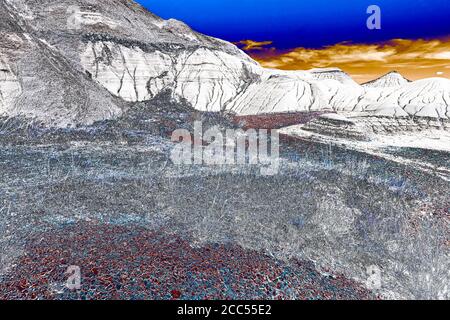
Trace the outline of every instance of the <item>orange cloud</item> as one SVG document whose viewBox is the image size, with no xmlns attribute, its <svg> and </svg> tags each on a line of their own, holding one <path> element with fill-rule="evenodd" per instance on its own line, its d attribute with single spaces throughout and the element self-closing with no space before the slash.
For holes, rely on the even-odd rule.
<svg viewBox="0 0 450 320">
<path fill-rule="evenodd" d="M 313 68 L 338 67 L 352 75 L 355 80 L 362 83 L 371 80 L 391 71 L 396 70 L 411 80 L 415 80 L 428 77 L 443 77 L 450 78 L 450 37 L 446 39 L 426 40 L 413 40 L 395 39 L 385 43 L 377 44 L 362 44 L 342 43 L 318 49 L 297 48 L 289 51 L 283 52 L 261 48 L 258 53 L 246 49 L 252 57 L 266 67 L 288 70 L 305 70 Z"/>
<path fill-rule="evenodd" d="M 251 40 L 243 40 L 239 42 L 234 43 L 239 46 L 244 50 L 246 51 L 259 50 L 264 50 L 267 49 L 263 47 L 273 44 L 272 43 L 274 42 L 270 41 L 264 41 L 260 42 Z"/>
</svg>

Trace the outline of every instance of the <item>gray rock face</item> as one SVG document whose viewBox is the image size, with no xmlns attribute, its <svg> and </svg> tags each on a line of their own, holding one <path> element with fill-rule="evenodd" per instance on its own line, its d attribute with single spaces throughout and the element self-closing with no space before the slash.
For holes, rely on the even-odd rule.
<svg viewBox="0 0 450 320">
<path fill-rule="evenodd" d="M 18 10 L 16 6 L 24 4 L 19 2 L 0 1 L 0 7 L 2 14 L 2 28 L 0 32 L 0 51 L 2 75 L 0 85 L 1 96 L 0 113 L 10 116 L 22 116 L 49 126 L 59 126 L 63 127 L 79 124 L 84 125 L 89 124 L 96 120 L 110 118 L 120 115 L 124 104 L 121 100 L 114 97 L 101 86 L 90 79 L 88 75 L 71 61 L 59 50 L 40 37 L 29 23 L 28 11 Z"/>
<path fill-rule="evenodd" d="M 86 125 L 99 120 L 115 118 L 121 114 L 125 104 L 123 100 L 132 102 L 148 100 L 169 87 L 175 96 L 186 98 L 200 110 L 221 111 L 228 102 L 245 87 L 245 81 L 254 76 L 252 69 L 258 65 L 232 44 L 196 33 L 183 23 L 173 20 L 165 21 L 155 16 L 132 1 L 19 1 L 1 0 L 0 4 L 2 11 L 0 67 L 1 114 L 9 116 L 24 116 L 49 126 Z"/>
</svg>

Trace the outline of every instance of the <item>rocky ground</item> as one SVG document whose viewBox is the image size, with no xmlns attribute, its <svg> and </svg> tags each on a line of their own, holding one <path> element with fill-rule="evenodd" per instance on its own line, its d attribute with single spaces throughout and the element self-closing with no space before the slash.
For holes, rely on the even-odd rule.
<svg viewBox="0 0 450 320">
<path fill-rule="evenodd" d="M 340 275 L 335 276 L 320 274 L 311 263 L 295 261 L 285 262 L 251 250 L 245 250 L 233 244 L 209 244 L 199 247 L 192 246 L 190 242 L 173 233 L 173 230 L 151 230 L 139 224 L 123 223 L 98 224 L 90 222 L 67 223 L 52 227 L 46 231 L 37 233 L 27 241 L 25 248 L 26 254 L 18 260 L 16 265 L 0 283 L 0 299 L 145 299 L 158 300 L 181 299 L 219 299 L 223 300 L 234 299 L 373 299 L 378 298 L 359 284 Z M 68 276 L 65 271 L 72 265 L 82 266 L 82 285 L 80 290 L 68 290 L 65 286 Z"/>
<path fill-rule="evenodd" d="M 243 166 L 219 167 L 198 166 L 184 167 L 173 165 L 168 156 L 173 145 L 165 132 L 155 134 L 135 128 L 128 126 L 131 117 L 83 130 L 84 134 L 102 132 L 95 138 L 86 139 L 73 133 L 47 133 L 34 142 L 13 144 L 7 139 L 2 142 L 0 156 L 0 188 L 1 267 L 0 296 L 22 298 L 193 298 L 362 298 L 448 298 L 449 184 L 439 176 L 408 165 L 330 144 L 323 144 L 283 137 L 280 174 L 273 176 L 261 176 L 258 167 Z M 72 292 L 61 289 L 62 272 L 66 266 L 79 264 L 86 283 L 81 292 Z M 159 118 L 158 112 L 152 113 L 158 129 L 158 121 L 173 121 L 189 129 L 198 113 L 187 110 Z M 368 270 L 374 267 L 381 271 L 381 288 L 367 292 Z M 214 125 L 233 126 L 226 118 L 203 115 Z M 197 267 L 207 268 L 211 274 L 220 273 L 221 277 L 196 278 Z M 153 283 L 149 276 L 153 271 L 168 279 L 169 286 Z M 261 274 L 249 272 L 245 266 L 250 256 Z M 436 158 L 419 150 L 410 151 L 408 157 Z M 170 277 L 174 268 L 184 277 Z M 163 260 L 150 263 L 152 253 Z M 112 132 L 119 133 L 116 138 L 104 139 Z M 130 259 L 117 259 L 124 254 Z M 163 257 L 173 261 L 168 265 Z"/>
</svg>

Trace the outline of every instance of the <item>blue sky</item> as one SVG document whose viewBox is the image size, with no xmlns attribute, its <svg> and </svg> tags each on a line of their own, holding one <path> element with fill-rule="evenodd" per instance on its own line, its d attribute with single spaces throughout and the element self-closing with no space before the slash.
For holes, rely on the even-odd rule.
<svg viewBox="0 0 450 320">
<path fill-rule="evenodd" d="M 258 41 L 271 40 L 278 49 L 287 49 L 301 46 L 306 47 L 316 48 L 345 41 L 350 41 L 358 43 L 373 43 L 398 38 L 416 39 L 421 38 L 436 38 L 450 35 L 450 0 L 338 0 L 332 1 L 320 0 L 228 0 L 137 0 L 154 13 L 164 18 L 174 18 L 184 21 L 196 30 L 200 32 L 230 41 L 236 41 L 249 39 Z M 367 16 L 366 11 L 368 6 L 375 4 L 381 7 L 382 13 L 382 30 L 367 30 L 366 25 Z"/>
</svg>

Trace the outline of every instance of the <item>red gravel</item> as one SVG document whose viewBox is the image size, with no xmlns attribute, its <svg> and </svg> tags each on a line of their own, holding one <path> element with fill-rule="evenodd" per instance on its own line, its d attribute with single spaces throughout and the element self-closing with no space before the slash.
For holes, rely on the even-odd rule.
<svg viewBox="0 0 450 320">
<path fill-rule="evenodd" d="M 298 112 L 296 113 L 289 113 L 267 114 L 258 115 L 240 116 L 234 116 L 233 121 L 247 129 L 253 128 L 254 129 L 278 129 L 289 126 L 300 124 L 304 124 L 316 118 L 325 113 L 326 112 Z"/>
<path fill-rule="evenodd" d="M 0 299 L 186 299 L 374 299 L 373 295 L 356 283 L 341 276 L 331 277 L 322 276 L 310 264 L 296 261 L 288 264 L 273 259 L 265 255 L 230 245 L 210 245 L 199 248 L 192 247 L 188 241 L 162 231 L 155 232 L 139 227 L 130 227 L 90 224 L 85 224 L 67 226 L 33 236 L 28 242 L 26 255 L 22 256 L 16 267 L 0 281 Z M 69 266 L 79 266 L 81 270 L 81 290 L 73 291 L 65 288 L 66 278 L 65 272 Z"/>
</svg>

